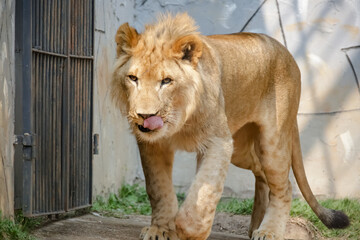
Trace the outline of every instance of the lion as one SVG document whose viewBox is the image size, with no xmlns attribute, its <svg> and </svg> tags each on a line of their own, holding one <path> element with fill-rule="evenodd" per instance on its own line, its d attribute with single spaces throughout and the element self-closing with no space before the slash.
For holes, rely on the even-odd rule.
<svg viewBox="0 0 360 240">
<path fill-rule="evenodd" d="M 210 234 L 217 204 L 222 194 L 225 179 L 230 162 L 236 166 L 251 170 L 256 177 L 254 205 L 249 232 L 250 239 L 283 239 L 292 198 L 292 190 L 289 178 L 289 171 L 291 166 L 303 196 L 315 213 L 328 228 L 343 228 L 349 225 L 348 217 L 342 212 L 327 209 L 319 205 L 312 192 L 307 181 L 302 160 L 297 119 L 301 85 L 299 69 L 294 59 L 285 47 L 272 38 L 263 34 L 245 33 L 204 36 L 200 34 L 194 20 L 185 13 L 174 16 L 170 14 L 160 16 L 157 23 L 146 26 L 144 31 L 140 34 L 127 23 L 120 26 L 116 34 L 117 53 L 111 85 L 111 93 L 116 104 L 128 119 L 131 130 L 136 137 L 140 153 L 147 191 L 152 209 L 151 225 L 143 229 L 139 239 L 165 240 L 184 239 L 199 240 L 206 239 Z M 172 182 L 172 171 L 174 154 L 178 149 L 197 153 L 197 173 L 188 191 L 185 201 L 179 208 Z"/>
</svg>

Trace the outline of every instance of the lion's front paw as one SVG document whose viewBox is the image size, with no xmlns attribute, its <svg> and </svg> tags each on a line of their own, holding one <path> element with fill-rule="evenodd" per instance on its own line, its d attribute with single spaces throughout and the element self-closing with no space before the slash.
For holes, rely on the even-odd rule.
<svg viewBox="0 0 360 240">
<path fill-rule="evenodd" d="M 144 227 L 141 232 L 140 236 L 140 240 L 179 240 L 179 239 L 175 231 L 172 231 L 168 229 L 161 227 L 155 226 L 152 226 L 148 227 Z"/>
<path fill-rule="evenodd" d="M 252 235 L 251 240 L 282 240 L 282 238 L 277 237 L 275 234 L 269 231 L 261 230 L 255 230 Z"/>
</svg>

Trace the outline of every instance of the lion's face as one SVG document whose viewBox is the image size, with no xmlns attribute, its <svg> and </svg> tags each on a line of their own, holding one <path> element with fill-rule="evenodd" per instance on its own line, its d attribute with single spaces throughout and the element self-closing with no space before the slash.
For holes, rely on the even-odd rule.
<svg viewBox="0 0 360 240">
<path fill-rule="evenodd" d="M 118 45 L 118 57 L 115 67 L 112 84 L 112 95 L 119 104 L 127 116 L 131 127 L 138 139 L 152 142 L 164 137 L 168 137 L 179 131 L 192 114 L 197 104 L 199 92 L 203 88 L 200 86 L 199 75 L 196 69 L 198 59 L 201 55 L 201 44 L 195 35 L 180 36 L 174 39 L 166 39 L 148 29 L 141 35 L 137 34 L 135 30 L 124 23 L 119 29 L 117 33 L 116 38 Z M 154 40 L 154 35 L 159 37 Z"/>
<path fill-rule="evenodd" d="M 183 70 L 187 68 L 193 68 L 190 66 L 184 66 L 177 64 L 175 60 L 160 61 L 150 65 L 142 59 L 134 57 L 129 62 L 128 71 L 117 79 L 123 83 L 126 99 L 126 109 L 129 122 L 135 134 L 144 140 L 151 141 L 173 134 L 179 130 L 192 112 L 193 108 L 196 104 L 193 97 L 192 91 L 190 86 L 194 85 L 192 76 L 184 74 Z"/>
</svg>

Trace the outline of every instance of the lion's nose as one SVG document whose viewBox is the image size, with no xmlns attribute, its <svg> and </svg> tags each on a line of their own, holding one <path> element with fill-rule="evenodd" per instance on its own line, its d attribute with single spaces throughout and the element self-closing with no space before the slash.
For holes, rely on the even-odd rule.
<svg viewBox="0 0 360 240">
<path fill-rule="evenodd" d="M 156 114 L 158 113 L 153 114 L 149 114 L 137 113 L 137 115 L 144 119 L 146 119 L 150 117 L 158 115 Z"/>
</svg>

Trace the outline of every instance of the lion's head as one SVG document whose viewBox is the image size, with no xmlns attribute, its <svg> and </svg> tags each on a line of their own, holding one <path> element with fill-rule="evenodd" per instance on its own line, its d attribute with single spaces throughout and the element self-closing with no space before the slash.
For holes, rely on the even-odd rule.
<svg viewBox="0 0 360 240">
<path fill-rule="evenodd" d="M 198 61 L 202 54 L 203 45 L 199 34 L 193 20 L 186 13 L 173 17 L 169 15 L 160 17 L 158 24 L 146 26 L 144 32 L 140 34 L 126 23 L 120 26 L 116 34 L 117 54 L 111 89 L 113 98 L 117 104 L 127 116 L 131 127 L 138 139 L 148 141 L 153 141 L 170 136 L 179 131 L 195 111 L 200 93 L 203 89 L 198 71 Z"/>
</svg>

